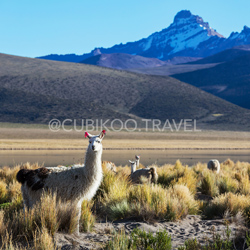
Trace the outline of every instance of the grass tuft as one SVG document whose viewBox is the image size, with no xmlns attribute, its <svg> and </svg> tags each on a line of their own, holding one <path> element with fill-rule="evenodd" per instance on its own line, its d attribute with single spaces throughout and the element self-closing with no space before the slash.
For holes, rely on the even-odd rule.
<svg viewBox="0 0 250 250">
<path fill-rule="evenodd" d="M 82 204 L 82 208 L 81 215 L 80 219 L 81 231 L 86 232 L 91 232 L 93 229 L 95 221 L 95 216 L 92 214 L 91 209 L 92 205 L 93 207 L 93 202 L 89 201 L 83 201 Z"/>
</svg>

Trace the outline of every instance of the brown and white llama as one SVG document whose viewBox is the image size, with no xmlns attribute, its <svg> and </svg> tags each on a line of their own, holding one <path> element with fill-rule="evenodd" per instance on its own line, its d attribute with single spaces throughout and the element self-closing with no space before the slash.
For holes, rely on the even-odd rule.
<svg viewBox="0 0 250 250">
<path fill-rule="evenodd" d="M 153 183 L 157 183 L 158 177 L 158 175 L 155 167 L 147 168 L 140 169 L 136 170 L 136 165 L 138 164 L 134 161 L 130 161 L 129 159 L 129 161 L 131 165 L 131 174 L 130 176 L 133 183 L 141 183 L 145 180 L 148 182 Z"/>
<path fill-rule="evenodd" d="M 17 180 L 23 185 L 21 187 L 24 204 L 27 208 L 31 208 L 39 201 L 44 190 L 56 193 L 58 199 L 59 199 L 63 202 L 70 202 L 76 207 L 78 214 L 78 224 L 76 229 L 76 233 L 79 234 L 79 223 L 81 212 L 81 207 L 83 200 L 88 200 L 92 199 L 100 185 L 103 177 L 102 170 L 102 163 L 101 159 L 102 155 L 102 141 L 105 134 L 105 129 L 99 135 L 95 136 L 85 132 L 85 138 L 89 138 L 89 144 L 86 151 L 84 167 L 68 168 L 52 168 L 48 169 L 44 167 L 35 170 L 21 169 L 17 174 Z"/>
</svg>

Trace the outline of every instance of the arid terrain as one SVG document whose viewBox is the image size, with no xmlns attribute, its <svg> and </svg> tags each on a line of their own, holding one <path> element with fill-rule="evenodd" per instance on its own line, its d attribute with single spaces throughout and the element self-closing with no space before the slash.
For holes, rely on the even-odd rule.
<svg viewBox="0 0 250 250">
<path fill-rule="evenodd" d="M 225 132 L 212 131 L 190 132 L 186 132 L 182 131 L 178 132 L 125 132 L 116 132 L 108 131 L 109 136 L 103 143 L 104 148 L 126 150 L 131 148 L 144 149 L 215 149 L 250 149 L 250 132 Z M 21 127 L 12 128 L 4 126 L 0 127 L 0 149 L 7 149 L 17 148 L 22 149 L 38 149 L 36 148 L 45 149 L 75 149 L 80 148 L 85 149 L 88 143 L 84 138 L 84 130 L 80 132 L 75 131 L 67 132 L 64 131 L 52 132 L 45 126 L 38 125 L 38 128 L 32 125 L 21 125 Z"/>
</svg>

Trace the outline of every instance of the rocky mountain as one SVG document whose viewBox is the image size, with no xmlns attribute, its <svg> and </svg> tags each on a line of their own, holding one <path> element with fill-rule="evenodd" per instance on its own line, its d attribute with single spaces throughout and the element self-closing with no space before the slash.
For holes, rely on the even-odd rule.
<svg viewBox="0 0 250 250">
<path fill-rule="evenodd" d="M 79 62 L 84 60 L 97 54 L 104 54 L 123 53 L 133 55 L 137 55 L 150 58 L 156 58 L 164 61 L 178 56 L 185 57 L 206 57 L 217 53 L 226 49 L 241 45 L 250 44 L 250 28 L 245 26 L 241 33 L 233 32 L 227 39 L 217 32 L 206 23 L 199 15 L 193 15 L 189 10 L 183 10 L 176 15 L 172 24 L 168 27 L 159 32 L 156 32 L 147 37 L 135 42 L 130 42 L 123 44 L 116 45 L 110 48 L 99 48 L 95 49 L 89 53 L 81 55 L 50 55 L 41 57 L 39 58 L 53 60 L 64 61 Z"/>
</svg>

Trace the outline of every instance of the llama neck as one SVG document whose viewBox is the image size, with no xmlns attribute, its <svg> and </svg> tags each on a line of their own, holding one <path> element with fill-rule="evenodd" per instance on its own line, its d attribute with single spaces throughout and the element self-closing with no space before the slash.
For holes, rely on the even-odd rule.
<svg viewBox="0 0 250 250">
<path fill-rule="evenodd" d="M 96 168 L 101 169 L 101 163 L 102 149 L 96 152 L 95 152 L 88 147 L 86 153 L 85 160 L 85 164 L 84 164 L 86 168 L 91 169 L 95 171 L 97 170 L 98 169 Z"/>
<path fill-rule="evenodd" d="M 136 170 L 136 164 L 131 164 L 131 174 L 135 172 Z"/>
<path fill-rule="evenodd" d="M 136 159 L 136 166 L 139 167 L 139 159 Z"/>
<path fill-rule="evenodd" d="M 96 181 L 102 178 L 102 162 L 101 164 L 102 149 L 96 152 L 89 148 L 87 148 L 85 159 L 85 164 L 84 170 L 86 171 L 87 181 L 91 182 Z"/>
</svg>

